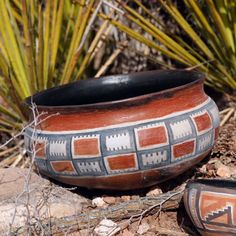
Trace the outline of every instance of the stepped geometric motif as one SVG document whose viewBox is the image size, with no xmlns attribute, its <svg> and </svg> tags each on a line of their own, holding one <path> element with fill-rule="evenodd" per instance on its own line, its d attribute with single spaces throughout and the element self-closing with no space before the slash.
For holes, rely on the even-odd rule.
<svg viewBox="0 0 236 236">
<path fill-rule="evenodd" d="M 232 233 L 236 233 L 236 196 L 224 193 L 217 193 L 212 192 L 202 191 L 201 194 L 199 204 L 199 210 L 200 216 L 204 224 L 205 228 L 206 228 L 210 230 L 220 231 L 218 230 L 224 231 L 226 226 L 228 227 L 232 227 L 233 229 Z"/>
</svg>

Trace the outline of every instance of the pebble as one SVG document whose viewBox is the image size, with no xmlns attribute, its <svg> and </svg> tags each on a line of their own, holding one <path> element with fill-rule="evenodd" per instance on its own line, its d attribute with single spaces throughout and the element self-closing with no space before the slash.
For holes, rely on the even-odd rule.
<svg viewBox="0 0 236 236">
<path fill-rule="evenodd" d="M 94 230 L 95 235 L 98 236 L 109 236 L 107 235 L 111 236 L 115 235 L 121 230 L 119 226 L 117 225 L 119 224 L 117 224 L 111 220 L 105 219 L 103 219 L 96 227 Z"/>
<path fill-rule="evenodd" d="M 157 196 L 163 193 L 161 189 L 159 188 L 153 188 L 155 189 L 151 189 L 146 195 L 147 196 L 151 196 L 149 197 L 153 196 Z"/>
<path fill-rule="evenodd" d="M 132 198 L 130 196 L 126 195 L 122 196 L 121 197 L 122 201 L 124 201 L 125 202 L 130 200 Z"/>
<path fill-rule="evenodd" d="M 108 204 L 115 204 L 116 202 L 116 198 L 114 197 L 109 196 L 107 197 L 103 197 L 103 201 L 107 203 Z"/>
<path fill-rule="evenodd" d="M 144 222 L 140 225 L 139 226 L 137 232 L 138 234 L 142 235 L 146 233 L 147 233 L 150 228 L 149 224 L 145 222 Z"/>
<path fill-rule="evenodd" d="M 102 207 L 107 204 L 104 202 L 104 200 L 100 197 L 96 197 L 98 198 L 94 198 L 92 201 L 92 206 L 98 207 Z"/>
</svg>

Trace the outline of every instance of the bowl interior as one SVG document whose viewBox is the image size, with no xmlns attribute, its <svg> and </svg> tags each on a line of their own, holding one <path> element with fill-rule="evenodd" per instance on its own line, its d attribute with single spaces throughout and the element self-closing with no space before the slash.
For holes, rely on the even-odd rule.
<svg viewBox="0 0 236 236">
<path fill-rule="evenodd" d="M 75 106 L 100 103 L 127 99 L 152 93 L 156 93 L 171 89 L 175 89 L 183 86 L 187 86 L 204 78 L 202 74 L 193 71 L 173 70 L 167 70 L 165 71 L 152 71 L 123 75 L 108 76 L 98 79 L 91 79 L 74 82 L 69 84 L 48 89 L 26 99 L 26 103 L 29 105 L 32 101 L 39 106 Z"/>
</svg>

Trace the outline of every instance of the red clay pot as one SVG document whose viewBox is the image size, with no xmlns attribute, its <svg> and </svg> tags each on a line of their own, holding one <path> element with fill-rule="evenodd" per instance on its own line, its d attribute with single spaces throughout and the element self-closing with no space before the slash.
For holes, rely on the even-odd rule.
<svg viewBox="0 0 236 236">
<path fill-rule="evenodd" d="M 214 102 L 204 93 L 203 86 L 204 76 L 196 72 L 179 70 L 171 70 L 169 71 L 154 71 L 123 75 L 110 76 L 95 80 L 80 81 L 46 90 L 26 99 L 26 103 L 29 107 L 33 101 L 37 106 L 39 113 L 46 113 L 39 116 L 38 120 L 39 124 L 34 128 L 30 127 L 26 129 L 25 140 L 27 150 L 32 154 L 32 149 L 36 149 L 35 163 L 41 173 L 65 183 L 92 188 L 117 189 L 133 189 L 147 187 L 166 180 L 180 174 L 203 159 L 210 151 L 218 134 L 219 120 L 218 110 Z M 30 122 L 34 119 L 31 112 Z"/>
<path fill-rule="evenodd" d="M 236 235 L 236 181 L 229 180 L 211 179 L 199 179 L 188 183 L 185 191 L 184 200 L 185 206 L 190 217 L 192 221 L 197 228 L 201 235 L 206 236 L 221 236 L 219 235 L 231 236 Z"/>
</svg>

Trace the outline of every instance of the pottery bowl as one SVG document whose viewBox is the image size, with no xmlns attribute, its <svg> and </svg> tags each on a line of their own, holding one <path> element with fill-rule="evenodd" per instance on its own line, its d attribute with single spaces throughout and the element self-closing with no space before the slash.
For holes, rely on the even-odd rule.
<svg viewBox="0 0 236 236">
<path fill-rule="evenodd" d="M 80 81 L 46 90 L 26 99 L 27 106 L 31 106 L 32 102 L 36 104 L 39 114 L 36 127 L 28 127 L 25 132 L 25 144 L 29 154 L 35 156 L 35 163 L 41 173 L 64 183 L 91 188 L 116 189 L 131 189 L 147 187 L 175 176 L 183 172 L 203 159 L 212 148 L 218 132 L 219 122 L 219 116 L 217 107 L 213 100 L 204 93 L 203 86 L 204 76 L 196 72 L 179 70 L 172 70 L 168 71 L 154 71 L 123 75 L 110 76 L 98 79 L 91 79 L 84 81 Z M 31 111 L 29 122 L 35 119 Z"/>
<path fill-rule="evenodd" d="M 184 201 L 186 209 L 192 221 L 202 236 L 214 236 L 227 235 L 229 236 L 236 235 L 236 181 L 229 180 L 211 179 L 201 179 L 199 180 L 192 181 L 187 184 L 184 196 Z"/>
</svg>

